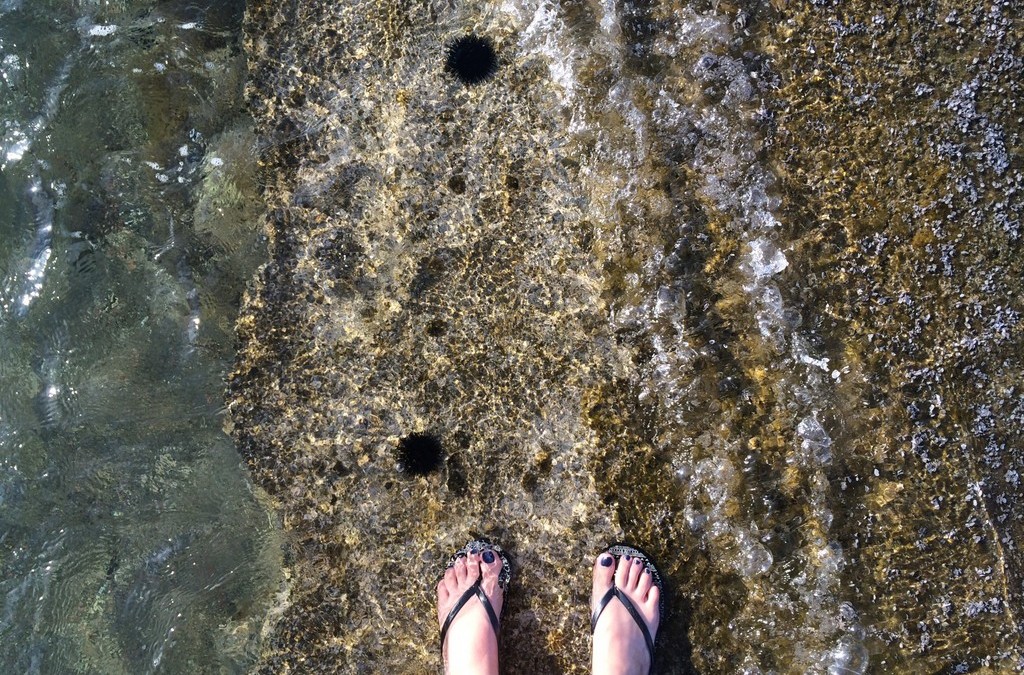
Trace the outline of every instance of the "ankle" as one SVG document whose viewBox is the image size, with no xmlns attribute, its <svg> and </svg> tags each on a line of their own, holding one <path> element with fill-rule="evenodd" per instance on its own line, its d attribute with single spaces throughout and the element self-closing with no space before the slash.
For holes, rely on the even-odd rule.
<svg viewBox="0 0 1024 675">
<path fill-rule="evenodd" d="M 498 662 L 495 649 L 491 650 L 476 647 L 471 649 L 460 648 L 452 658 L 445 658 L 444 669 L 445 675 L 498 675 Z"/>
<path fill-rule="evenodd" d="M 638 648 L 636 642 L 621 635 L 614 635 L 595 642 L 592 655 L 592 675 L 647 675 L 650 669 L 649 656 L 645 647 Z"/>
<path fill-rule="evenodd" d="M 488 631 L 472 631 L 468 634 L 465 630 L 459 635 L 460 641 L 454 646 L 446 643 L 443 649 L 444 671 L 446 675 L 498 675 L 498 649 L 496 637 L 488 628 Z"/>
</svg>

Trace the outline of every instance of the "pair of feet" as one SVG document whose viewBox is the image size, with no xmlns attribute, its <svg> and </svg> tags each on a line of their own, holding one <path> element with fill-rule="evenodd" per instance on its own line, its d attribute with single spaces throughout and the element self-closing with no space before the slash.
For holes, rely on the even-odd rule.
<svg viewBox="0 0 1024 675">
<path fill-rule="evenodd" d="M 614 597 L 601 612 L 593 631 L 592 672 L 596 675 L 645 675 L 650 670 L 650 656 L 645 638 L 638 624 L 621 601 Z M 451 623 L 442 648 L 446 675 L 498 675 L 498 642 L 484 605 L 474 599 L 463 606 Z M 613 585 L 632 602 L 652 637 L 656 634 L 659 623 L 660 590 L 641 559 L 627 556 L 617 558 L 606 552 L 599 555 L 594 563 L 591 602 L 591 611 L 597 610 L 602 599 Z M 503 592 L 499 584 L 503 561 L 491 551 L 483 550 L 458 558 L 437 585 L 437 600 L 439 624 L 443 624 L 450 611 L 464 594 L 478 583 L 499 617 L 503 601 Z"/>
</svg>

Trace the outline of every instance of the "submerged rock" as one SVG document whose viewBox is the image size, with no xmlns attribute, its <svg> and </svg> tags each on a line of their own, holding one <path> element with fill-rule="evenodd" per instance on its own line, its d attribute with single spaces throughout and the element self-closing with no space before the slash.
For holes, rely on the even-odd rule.
<svg viewBox="0 0 1024 675">
<path fill-rule="evenodd" d="M 995 8 L 958 9 L 985 30 L 961 32 L 930 2 L 890 15 L 845 2 L 842 10 L 752 4 L 681 7 L 668 3 L 556 7 L 520 1 L 469 7 L 251 3 L 248 17 L 249 101 L 260 134 L 270 258 L 244 301 L 229 406 L 235 439 L 258 485 L 272 495 L 290 538 L 291 587 L 264 655 L 264 671 L 423 672 L 439 664 L 432 587 L 448 555 L 475 534 L 493 537 L 515 556 L 519 572 L 506 602 L 502 639 L 508 672 L 587 672 L 588 562 L 601 545 L 624 536 L 650 551 L 673 584 L 658 667 L 667 672 L 849 672 L 1019 667 L 1018 482 L 1024 401 L 1014 387 L 1020 373 L 1019 161 L 1003 149 L 1019 147 L 1019 123 L 1000 92 L 1019 92 L 1013 65 L 1022 27 Z M 451 45 L 469 33 L 489 42 L 500 68 L 467 88 L 450 66 Z M 440 446 L 423 471 L 409 470 L 411 438 L 431 438 Z"/>
</svg>

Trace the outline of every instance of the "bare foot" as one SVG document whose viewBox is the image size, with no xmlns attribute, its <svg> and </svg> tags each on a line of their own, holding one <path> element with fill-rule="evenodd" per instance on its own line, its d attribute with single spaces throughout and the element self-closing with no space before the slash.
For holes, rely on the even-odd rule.
<svg viewBox="0 0 1024 675">
<path fill-rule="evenodd" d="M 647 675 L 651 666 L 651 656 L 641 629 L 618 597 L 613 597 L 601 613 L 593 632 L 592 673 L 596 675 Z M 631 601 L 645 623 L 652 640 L 656 634 L 660 619 L 659 603 L 661 590 L 655 585 L 651 574 L 639 558 L 623 556 L 616 561 L 615 557 L 606 552 L 599 555 L 594 565 L 591 607 L 593 613 L 613 583 Z"/>
<path fill-rule="evenodd" d="M 442 649 L 446 675 L 498 675 L 498 649 L 497 636 L 482 601 L 474 595 L 460 609 L 450 625 Z M 438 626 L 443 625 L 450 612 L 466 591 L 473 588 L 477 581 L 491 604 L 496 616 L 500 617 L 503 601 L 503 592 L 498 582 L 503 563 L 500 557 L 493 552 L 485 550 L 460 558 L 446 571 L 442 580 L 437 585 Z"/>
</svg>

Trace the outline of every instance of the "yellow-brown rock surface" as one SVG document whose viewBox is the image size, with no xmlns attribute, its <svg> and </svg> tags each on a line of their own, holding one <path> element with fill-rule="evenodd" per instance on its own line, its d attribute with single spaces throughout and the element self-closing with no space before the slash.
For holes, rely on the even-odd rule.
<svg viewBox="0 0 1024 675">
<path fill-rule="evenodd" d="M 289 539 L 287 598 L 264 655 L 264 672 L 422 673 L 440 666 L 432 587 L 449 554 L 476 534 L 495 539 L 514 555 L 517 573 L 504 611 L 502 643 L 506 673 L 587 672 L 589 562 L 602 545 L 623 536 L 653 553 L 672 585 L 657 666 L 665 672 L 996 672 L 1020 667 L 1018 542 L 1022 428 L 1019 222 L 1021 188 L 1018 114 L 1021 25 L 998 3 L 955 8 L 924 2 L 897 10 L 865 3 L 714 3 L 294 3 L 255 2 L 248 7 L 249 100 L 259 133 L 271 258 L 247 296 L 237 328 L 241 345 L 229 395 L 233 433 L 257 485 L 271 494 Z M 489 38 L 500 62 L 494 77 L 470 88 L 445 70 L 446 45 L 467 33 Z M 421 476 L 403 470 L 398 446 L 413 433 L 436 438 L 444 450 L 441 468 Z"/>
</svg>

